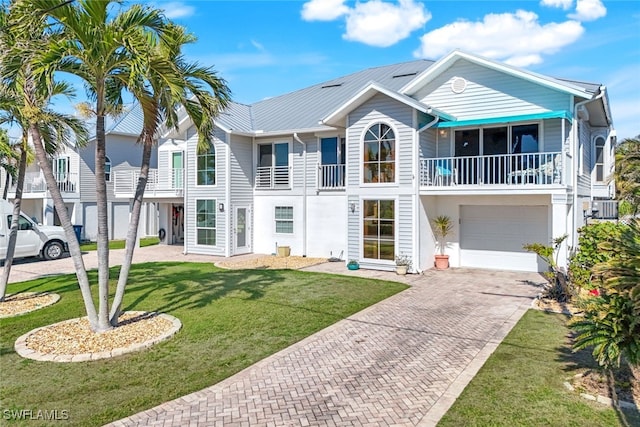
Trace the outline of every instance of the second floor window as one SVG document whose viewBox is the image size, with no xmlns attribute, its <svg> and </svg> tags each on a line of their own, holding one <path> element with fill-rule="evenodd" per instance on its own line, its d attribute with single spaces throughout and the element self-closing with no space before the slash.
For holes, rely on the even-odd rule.
<svg viewBox="0 0 640 427">
<path fill-rule="evenodd" d="M 215 148 L 212 143 L 209 148 L 209 149 L 198 153 L 197 158 L 197 185 L 216 185 L 216 161 Z"/>
<path fill-rule="evenodd" d="M 265 188 L 284 187 L 289 186 L 289 142 L 276 142 L 271 144 L 260 144 L 258 147 L 258 163 L 256 179 L 256 185 L 260 188 Z"/>
<path fill-rule="evenodd" d="M 604 176 L 604 151 L 605 141 L 603 137 L 598 137 L 595 141 L 595 149 L 594 164 L 595 178 L 597 182 L 603 182 L 605 177 Z"/>
<path fill-rule="evenodd" d="M 64 182 L 68 179 L 69 167 L 69 157 L 60 157 L 56 158 L 53 164 L 53 171 L 57 182 Z"/>
<path fill-rule="evenodd" d="M 105 181 L 109 182 L 110 180 L 111 182 L 111 165 L 112 167 L 111 161 L 109 157 L 105 157 L 105 164 L 104 168 L 105 172 Z"/>
<path fill-rule="evenodd" d="M 395 174 L 396 142 L 394 132 L 388 125 L 381 123 L 377 123 L 368 128 L 364 136 L 363 171 L 363 183 L 390 183 L 395 182 Z"/>
</svg>

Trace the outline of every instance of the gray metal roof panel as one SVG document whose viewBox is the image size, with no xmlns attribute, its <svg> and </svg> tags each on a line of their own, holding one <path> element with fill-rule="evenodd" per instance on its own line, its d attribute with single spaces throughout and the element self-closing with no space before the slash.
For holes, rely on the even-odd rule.
<svg viewBox="0 0 640 427">
<path fill-rule="evenodd" d="M 418 60 L 403 63 L 367 69 L 345 76 L 337 78 L 293 92 L 276 97 L 257 102 L 251 106 L 254 120 L 254 130 L 262 130 L 266 132 L 289 129 L 302 129 L 315 128 L 319 126 L 319 121 L 352 97 L 368 83 L 374 81 L 390 89 L 397 91 L 418 74 L 430 66 L 434 61 L 422 60 Z"/>
<path fill-rule="evenodd" d="M 219 114 L 215 121 L 225 128 L 242 132 L 249 132 L 253 131 L 253 122 L 251 106 L 234 102 L 231 102 L 225 110 Z"/>
</svg>

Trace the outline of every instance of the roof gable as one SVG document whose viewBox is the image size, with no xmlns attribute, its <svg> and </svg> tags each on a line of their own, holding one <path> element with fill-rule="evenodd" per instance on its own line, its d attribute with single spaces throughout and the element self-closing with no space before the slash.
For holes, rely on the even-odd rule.
<svg viewBox="0 0 640 427">
<path fill-rule="evenodd" d="M 581 87 L 572 82 L 565 80 L 560 80 L 545 76 L 475 55 L 458 50 L 455 50 L 435 63 L 406 85 L 400 89 L 401 93 L 411 96 L 417 92 L 426 84 L 444 72 L 456 62 L 460 59 L 464 59 L 473 63 L 544 86 L 573 95 L 585 98 L 591 98 L 592 94 L 585 87 Z"/>
</svg>

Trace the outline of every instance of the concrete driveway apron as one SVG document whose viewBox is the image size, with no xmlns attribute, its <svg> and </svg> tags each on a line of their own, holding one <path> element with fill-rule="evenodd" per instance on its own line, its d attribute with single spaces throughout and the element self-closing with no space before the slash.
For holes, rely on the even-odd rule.
<svg viewBox="0 0 640 427">
<path fill-rule="evenodd" d="M 411 288 L 331 326 L 259 362 L 215 385 L 111 424 L 115 426 L 143 425 L 148 426 L 304 426 L 308 425 L 369 426 L 392 425 L 396 426 L 435 425 L 497 346 L 529 307 L 540 288 L 532 284 L 545 282 L 539 274 L 462 269 L 451 269 L 446 271 L 430 271 L 400 279 L 410 284 Z M 397 280 L 396 274 L 358 270 L 355 275 Z M 342 263 L 329 263 L 309 268 L 316 271 L 347 271 Z"/>
</svg>

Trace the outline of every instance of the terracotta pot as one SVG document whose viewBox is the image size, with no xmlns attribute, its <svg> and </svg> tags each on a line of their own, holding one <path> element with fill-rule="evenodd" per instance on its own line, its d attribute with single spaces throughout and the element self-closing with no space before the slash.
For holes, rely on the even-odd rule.
<svg viewBox="0 0 640 427">
<path fill-rule="evenodd" d="M 449 255 L 435 255 L 435 268 L 439 270 L 441 270 L 449 268 Z"/>
</svg>

